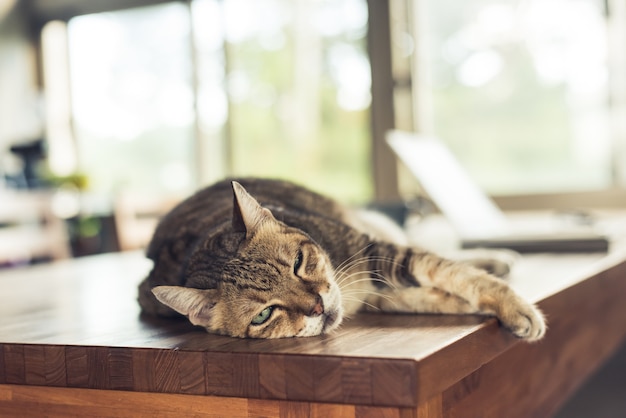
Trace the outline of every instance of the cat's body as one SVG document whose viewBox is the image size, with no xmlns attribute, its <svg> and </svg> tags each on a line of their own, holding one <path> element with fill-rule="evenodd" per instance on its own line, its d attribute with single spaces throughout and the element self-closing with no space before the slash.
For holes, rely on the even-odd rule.
<svg viewBox="0 0 626 418">
<path fill-rule="evenodd" d="M 398 228 L 378 216 L 349 209 L 332 200 L 291 183 L 273 180 L 242 179 L 237 182 L 223 181 L 200 191 L 176 207 L 160 222 L 148 250 L 148 257 L 154 261 L 153 270 L 140 286 L 139 302 L 145 312 L 166 316 L 182 314 L 209 332 L 240 337 L 268 338 L 318 335 L 335 329 L 344 318 L 362 309 L 378 310 L 386 312 L 485 314 L 495 316 L 517 336 L 530 340 L 540 339 L 546 330 L 541 312 L 513 292 L 505 282 L 467 264 L 450 261 L 429 252 L 407 246 L 406 239 Z"/>
</svg>

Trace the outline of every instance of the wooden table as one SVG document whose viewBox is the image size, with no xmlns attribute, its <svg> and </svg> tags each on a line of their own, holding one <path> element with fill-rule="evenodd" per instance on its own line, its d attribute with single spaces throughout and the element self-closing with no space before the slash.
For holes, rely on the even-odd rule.
<svg viewBox="0 0 626 418">
<path fill-rule="evenodd" d="M 136 301 L 136 287 L 151 265 L 138 253 L 112 254 L 0 272 L 0 416 L 170 416 L 371 417 L 549 417 L 585 379 L 620 345 L 626 335 L 626 253 L 614 250 L 611 254 L 539 255 L 524 257 L 514 271 L 511 283 L 525 296 L 538 302 L 550 321 L 546 339 L 536 344 L 521 343 L 499 327 L 495 319 L 463 316 L 361 314 L 330 336 L 275 340 L 248 340 L 210 335 L 184 322 L 141 317 Z"/>
</svg>

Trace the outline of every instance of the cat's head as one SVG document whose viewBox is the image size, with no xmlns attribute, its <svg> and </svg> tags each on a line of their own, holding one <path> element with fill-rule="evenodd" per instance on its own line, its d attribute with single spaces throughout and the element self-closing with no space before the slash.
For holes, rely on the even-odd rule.
<svg viewBox="0 0 626 418">
<path fill-rule="evenodd" d="M 160 286 L 151 289 L 160 302 L 188 317 L 193 324 L 201 326 L 210 332 L 238 337 L 271 338 L 318 335 L 335 329 L 342 320 L 341 294 L 334 278 L 334 271 L 329 258 L 323 249 L 301 230 L 286 225 L 275 218 L 269 209 L 262 207 L 238 182 L 233 182 L 234 200 L 232 226 L 233 230 L 245 236 L 232 255 L 220 265 L 219 287 L 210 289 L 194 288 L 194 283 L 187 283 L 192 287 Z M 212 257 L 212 253 L 198 256 Z"/>
</svg>

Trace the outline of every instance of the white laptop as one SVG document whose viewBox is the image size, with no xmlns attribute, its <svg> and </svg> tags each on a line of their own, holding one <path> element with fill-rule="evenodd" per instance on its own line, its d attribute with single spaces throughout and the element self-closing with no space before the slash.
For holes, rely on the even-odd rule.
<svg viewBox="0 0 626 418">
<path fill-rule="evenodd" d="M 521 252 L 578 252 L 607 251 L 609 244 L 607 237 L 597 232 L 590 226 L 565 225 L 557 220 L 555 216 L 545 216 L 541 219 L 526 220 L 520 223 L 512 222 L 495 204 L 471 179 L 444 143 L 438 140 L 411 133 L 399 131 L 390 131 L 386 138 L 390 147 L 416 178 L 424 190 L 458 233 L 463 248 L 509 248 Z"/>
</svg>

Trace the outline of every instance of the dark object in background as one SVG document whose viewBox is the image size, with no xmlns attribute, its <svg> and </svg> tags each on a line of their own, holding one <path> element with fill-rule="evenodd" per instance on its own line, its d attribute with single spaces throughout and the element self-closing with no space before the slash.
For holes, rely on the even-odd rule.
<svg viewBox="0 0 626 418">
<path fill-rule="evenodd" d="M 390 202 L 376 202 L 370 203 L 365 207 L 368 209 L 380 212 L 394 220 L 398 225 L 403 226 L 410 215 L 414 215 L 425 216 L 436 212 L 436 209 L 433 203 L 429 199 L 422 196 L 419 196 L 411 200 L 404 202 L 400 201 Z"/>
<path fill-rule="evenodd" d="M 23 163 L 23 167 L 22 172 L 7 176 L 7 183 L 15 188 L 20 188 L 35 189 L 45 187 L 46 183 L 41 177 L 38 171 L 40 164 L 46 156 L 46 152 L 43 139 L 38 139 L 31 142 L 18 144 L 13 145 L 9 148 L 10 152 L 17 156 Z"/>
<path fill-rule="evenodd" d="M 79 257 L 104 253 L 115 252 L 120 250 L 116 234 L 114 218 L 112 214 L 100 214 L 91 216 L 79 216 L 72 218 L 66 220 L 69 229 L 71 250 L 74 257 Z"/>
</svg>

